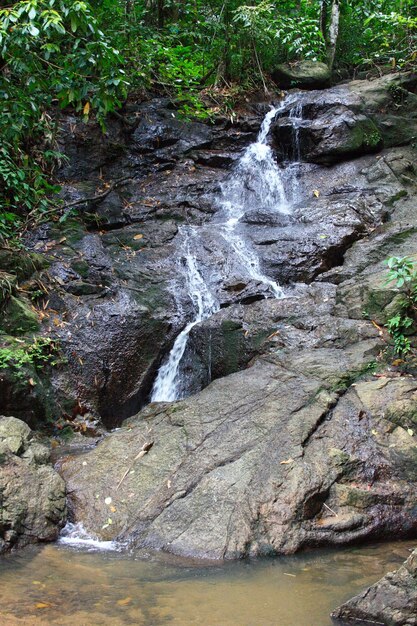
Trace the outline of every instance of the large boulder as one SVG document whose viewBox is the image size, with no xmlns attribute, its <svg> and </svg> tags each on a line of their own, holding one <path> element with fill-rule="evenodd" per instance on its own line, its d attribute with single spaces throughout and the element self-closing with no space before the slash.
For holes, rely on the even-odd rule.
<svg viewBox="0 0 417 626">
<path fill-rule="evenodd" d="M 277 67 L 272 73 L 272 77 L 277 85 L 285 89 L 292 87 L 297 87 L 305 89 L 321 89 L 329 86 L 331 79 L 331 72 L 328 66 L 324 63 L 316 61 L 303 60 L 298 62 L 282 64 Z"/>
<path fill-rule="evenodd" d="M 414 550 L 404 564 L 396 572 L 390 572 L 375 584 L 350 600 L 337 609 L 332 614 L 332 618 L 336 621 L 345 625 L 368 624 L 380 624 L 386 626 L 417 626 L 417 550 Z"/>
<path fill-rule="evenodd" d="M 27 424 L 13 417 L 0 417 L 0 553 L 15 547 L 21 547 L 31 543 L 55 540 L 64 522 L 66 513 L 65 486 L 61 478 L 49 464 L 49 448 L 38 441 Z"/>
<path fill-rule="evenodd" d="M 412 411 L 416 401 L 414 379 L 360 378 L 372 369 L 379 347 L 378 331 L 369 324 L 334 320 L 334 288 L 322 286 L 320 291 L 312 289 L 289 300 L 269 302 L 269 323 L 275 319 L 269 341 L 268 356 L 258 358 L 250 368 L 215 381 L 199 394 L 172 405 L 153 404 L 85 456 L 65 459 L 60 470 L 68 485 L 72 520 L 82 521 L 88 531 L 105 539 L 115 539 L 188 556 L 221 559 L 251 555 L 290 553 L 308 547 L 348 543 L 368 538 L 409 535 L 417 530 L 416 445 L 410 421 L 398 421 L 398 412 Z M 251 318 L 244 321 L 249 333 L 256 328 L 256 312 L 262 303 L 257 302 Z"/>
<path fill-rule="evenodd" d="M 417 135 L 416 96 L 416 78 L 414 74 L 394 74 L 370 81 L 354 81 L 323 91 L 313 91 L 297 95 L 297 99 L 289 100 L 287 105 L 283 108 L 273 126 L 272 131 L 276 144 L 283 157 L 298 158 L 311 162 L 329 165 L 339 161 L 362 155 L 376 152 L 383 147 L 398 146 L 413 142 Z"/>
</svg>

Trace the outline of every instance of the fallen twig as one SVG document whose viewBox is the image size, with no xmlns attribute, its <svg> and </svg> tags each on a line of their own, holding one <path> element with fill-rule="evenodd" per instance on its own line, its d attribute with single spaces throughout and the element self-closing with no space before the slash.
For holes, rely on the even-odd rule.
<svg viewBox="0 0 417 626">
<path fill-rule="evenodd" d="M 149 442 L 146 442 L 142 447 L 138 454 L 136 455 L 131 464 L 125 472 L 118 484 L 116 488 L 117 489 L 119 488 L 126 477 L 133 467 L 133 466 L 137 460 L 147 454 L 149 450 L 153 447 L 154 443 L 153 441 Z"/>
</svg>

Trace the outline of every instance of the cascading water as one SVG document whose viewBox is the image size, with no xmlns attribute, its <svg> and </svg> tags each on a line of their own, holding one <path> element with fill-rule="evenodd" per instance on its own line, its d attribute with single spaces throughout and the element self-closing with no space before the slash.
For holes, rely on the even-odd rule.
<svg viewBox="0 0 417 626">
<path fill-rule="evenodd" d="M 281 109 L 289 103 L 286 99 L 281 106 L 271 109 L 265 116 L 256 141 L 247 148 L 228 178 L 221 186 L 221 193 L 218 199 L 220 220 L 213 225 L 227 243 L 228 252 L 244 277 L 266 286 L 274 297 L 283 298 L 283 289 L 272 279 L 263 273 L 257 253 L 246 240 L 239 223 L 246 212 L 255 208 L 272 213 L 291 214 L 291 206 L 286 197 L 282 176 L 271 149 L 267 142 L 267 138 L 272 122 Z M 183 239 L 181 259 L 183 263 L 182 272 L 185 276 L 189 294 L 195 312 L 193 320 L 188 323 L 177 337 L 167 358 L 160 368 L 151 393 L 151 401 L 173 401 L 183 397 L 184 383 L 182 379 L 181 364 L 192 328 L 218 311 L 220 306 L 207 285 L 195 254 L 197 233 L 192 227 L 182 227 L 180 235 Z"/>
<path fill-rule="evenodd" d="M 180 364 L 183 357 L 191 330 L 198 323 L 209 317 L 219 309 L 219 305 L 206 284 L 197 264 L 197 259 L 191 251 L 191 241 L 195 232 L 191 229 L 183 228 L 184 238 L 183 246 L 184 254 L 182 258 L 185 263 L 185 276 L 189 294 L 194 306 L 195 314 L 193 321 L 189 322 L 177 337 L 165 363 L 160 367 L 151 395 L 151 401 L 172 401 L 178 399 L 181 395 L 181 379 Z"/>
<path fill-rule="evenodd" d="M 244 238 L 238 228 L 239 221 L 247 211 L 255 207 L 273 213 L 288 214 L 292 211 L 287 200 L 280 171 L 274 158 L 273 153 L 266 140 L 273 120 L 283 106 L 271 109 L 264 118 L 257 140 L 246 149 L 242 157 L 228 179 L 222 186 L 221 190 L 220 205 L 226 215 L 226 220 L 222 225 L 221 234 L 227 242 L 237 258 L 241 267 L 250 278 L 267 286 L 275 297 L 279 298 L 283 297 L 283 292 L 280 286 L 262 272 L 258 255 Z"/>
</svg>

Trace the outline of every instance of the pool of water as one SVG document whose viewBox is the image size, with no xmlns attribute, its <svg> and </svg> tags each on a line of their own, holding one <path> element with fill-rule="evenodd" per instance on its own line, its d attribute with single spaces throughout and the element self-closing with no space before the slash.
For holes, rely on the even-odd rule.
<svg viewBox="0 0 417 626">
<path fill-rule="evenodd" d="M 212 565 L 192 563 L 157 554 L 128 554 L 115 551 L 97 552 L 56 545 L 27 549 L 7 556 L 0 561 L 0 623 L 8 626 L 21 625 L 122 626 L 126 625 L 145 626 L 295 626 L 331 626 L 329 612 L 342 602 L 377 580 L 388 571 L 396 568 L 408 555 L 414 544 L 410 542 L 396 542 L 332 550 L 321 550 L 289 557 Z"/>
</svg>

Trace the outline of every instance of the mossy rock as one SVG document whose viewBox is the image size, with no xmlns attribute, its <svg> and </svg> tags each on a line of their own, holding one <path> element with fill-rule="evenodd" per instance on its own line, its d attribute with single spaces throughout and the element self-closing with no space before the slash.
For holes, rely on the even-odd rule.
<svg viewBox="0 0 417 626">
<path fill-rule="evenodd" d="M 297 87 L 308 89 L 321 89 L 329 86 L 331 78 L 331 72 L 329 68 L 325 63 L 305 60 L 296 63 L 279 65 L 272 73 L 272 79 L 282 88 Z"/>
<path fill-rule="evenodd" d="M 38 317 L 36 313 L 25 299 L 16 297 L 12 295 L 10 297 L 4 312 L 0 325 L 1 329 L 5 332 L 14 335 L 19 335 L 39 330 L 40 325 Z"/>
<path fill-rule="evenodd" d="M 2 270 L 16 276 L 19 281 L 20 281 L 30 278 L 34 272 L 42 270 L 49 266 L 49 261 L 42 255 L 22 249 L 14 250 L 6 248 L 0 248 L 0 266 Z"/>
<path fill-rule="evenodd" d="M 369 118 L 364 116 L 360 116 L 356 120 L 354 124 L 350 126 L 348 133 L 345 140 L 340 142 L 339 144 L 335 143 L 335 148 L 332 154 L 365 154 L 378 151 L 383 145 L 383 138 L 379 129 L 375 122 Z"/>
<path fill-rule="evenodd" d="M 76 260 L 72 262 L 71 266 L 74 271 L 82 278 L 87 278 L 89 274 L 89 264 L 84 260 Z"/>
<path fill-rule="evenodd" d="M 104 289 L 103 285 L 99 285 L 78 280 L 73 282 L 67 286 L 66 290 L 70 293 L 77 296 L 84 296 L 91 295 L 102 294 Z"/>
<path fill-rule="evenodd" d="M 26 423 L 32 428 L 51 426 L 64 407 L 58 406 L 55 393 L 51 385 L 49 368 L 45 367 L 37 369 L 33 363 L 18 364 L 17 367 L 9 364 L 4 368 L 0 368 L 0 414 L 13 415 Z M 27 350 L 31 342 L 29 338 L 27 343 L 8 335 L 0 335 L 0 352 L 5 351 L 12 354 L 16 352 L 16 359 L 18 363 L 22 350 Z"/>
<path fill-rule="evenodd" d="M 65 237 L 67 245 L 71 246 L 81 241 L 86 234 L 86 230 L 85 227 L 81 221 L 76 219 L 69 219 L 63 223 L 56 226 L 51 230 L 51 238 L 59 240 Z"/>
</svg>

